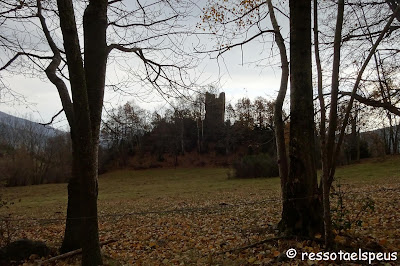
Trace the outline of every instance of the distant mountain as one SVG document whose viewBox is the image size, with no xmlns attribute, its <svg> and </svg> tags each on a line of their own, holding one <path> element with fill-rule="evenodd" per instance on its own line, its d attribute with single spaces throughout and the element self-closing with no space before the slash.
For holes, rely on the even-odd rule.
<svg viewBox="0 0 400 266">
<path fill-rule="evenodd" d="M 24 139 L 29 138 L 42 139 L 43 141 L 50 137 L 53 137 L 60 134 L 65 133 L 49 126 L 43 126 L 38 123 L 31 121 L 27 119 L 17 117 L 0 111 L 0 141 L 17 145 Z"/>
</svg>

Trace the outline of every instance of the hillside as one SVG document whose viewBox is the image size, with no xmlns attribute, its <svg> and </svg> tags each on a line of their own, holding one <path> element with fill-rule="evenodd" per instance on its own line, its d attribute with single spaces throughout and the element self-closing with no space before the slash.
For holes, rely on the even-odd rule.
<svg viewBox="0 0 400 266">
<path fill-rule="evenodd" d="M 51 127 L 41 125 L 27 119 L 19 118 L 0 111 L 0 180 L 7 186 L 14 186 L 36 184 L 59 182 L 64 182 L 69 179 L 70 171 L 70 153 L 71 148 L 69 135 L 62 131 L 57 130 Z"/>
<path fill-rule="evenodd" d="M 53 137 L 62 132 L 49 126 L 44 126 L 37 123 L 24 118 L 20 118 L 0 111 L 0 130 L 1 136 L 5 137 L 9 134 L 21 134 L 21 132 L 33 133 L 45 137 Z"/>
</svg>

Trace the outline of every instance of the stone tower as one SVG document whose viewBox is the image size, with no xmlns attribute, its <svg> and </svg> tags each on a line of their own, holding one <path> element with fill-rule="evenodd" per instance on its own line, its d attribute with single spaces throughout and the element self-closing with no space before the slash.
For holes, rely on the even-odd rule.
<svg viewBox="0 0 400 266">
<path fill-rule="evenodd" d="M 219 94 L 219 97 L 216 97 L 216 95 L 206 92 L 205 99 L 205 112 L 206 110 L 205 117 L 205 134 L 207 139 L 212 140 L 217 140 L 221 133 L 223 129 L 225 116 L 225 93 L 223 92 Z"/>
</svg>

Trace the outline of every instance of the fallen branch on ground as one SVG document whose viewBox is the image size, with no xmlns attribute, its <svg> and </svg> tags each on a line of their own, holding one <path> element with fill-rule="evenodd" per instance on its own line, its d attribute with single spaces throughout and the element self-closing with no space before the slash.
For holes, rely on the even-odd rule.
<svg viewBox="0 0 400 266">
<path fill-rule="evenodd" d="M 45 263 L 54 262 L 54 261 L 63 259 L 74 256 L 74 255 L 78 255 L 78 254 L 82 253 L 82 249 L 78 249 L 56 256 L 46 260 L 42 261 L 39 262 L 38 265 L 41 265 Z M 100 241 L 100 246 L 106 245 L 117 241 L 116 239 L 113 239 L 101 242 Z"/>
</svg>

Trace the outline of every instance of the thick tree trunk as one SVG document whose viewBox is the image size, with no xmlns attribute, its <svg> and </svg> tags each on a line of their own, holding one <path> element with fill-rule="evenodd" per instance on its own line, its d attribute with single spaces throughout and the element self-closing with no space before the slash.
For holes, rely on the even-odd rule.
<svg viewBox="0 0 400 266">
<path fill-rule="evenodd" d="M 288 179 L 285 185 L 286 197 L 283 201 L 283 207 L 282 218 L 279 224 L 279 229 L 283 235 L 291 235 L 312 237 L 314 234 L 322 232 L 323 223 L 322 214 L 322 207 L 318 191 L 314 152 L 315 152 L 314 145 L 314 117 L 312 79 L 311 64 L 311 1 L 305 0 L 290 0 L 290 53 L 291 103 L 290 140 L 289 147 L 290 165 Z"/>
<path fill-rule="evenodd" d="M 60 251 L 63 253 L 77 249 L 82 248 L 82 265 L 101 265 L 102 261 L 100 249 L 98 230 L 97 205 L 98 186 L 97 181 L 97 166 L 98 152 L 97 142 L 90 139 L 91 137 L 86 134 L 79 133 L 79 136 L 86 135 L 86 138 L 76 138 L 72 133 L 73 159 L 73 176 L 69 182 L 68 187 L 68 201 L 67 218 L 64 239 Z"/>
<path fill-rule="evenodd" d="M 79 181 L 80 220 L 81 224 L 80 233 L 82 249 L 82 265 L 102 265 L 102 260 L 99 241 L 97 209 L 98 181 L 98 154 L 99 136 L 105 81 L 107 54 L 106 36 L 107 20 L 107 0 L 91 1 L 85 10 L 83 22 L 84 34 L 84 63 L 82 59 L 72 0 L 57 0 L 60 13 L 60 23 L 68 65 L 73 103 L 74 121 L 70 124 L 74 149 L 73 158 L 75 171 L 74 175 Z M 70 194 L 69 199 L 71 201 L 69 213 L 78 212 L 75 207 L 76 194 Z M 66 228 L 66 233 L 76 233 L 76 228 Z M 76 191 L 71 185 L 71 191 Z M 66 226 L 72 226 L 68 222 Z M 68 234 L 65 238 L 69 238 Z"/>
<path fill-rule="evenodd" d="M 80 217 L 80 194 L 79 179 L 72 177 L 68 184 L 68 199 L 67 216 L 64 237 L 61 248 L 60 249 L 60 253 L 64 253 L 81 248 L 81 235 L 80 230 L 81 226 Z"/>
<path fill-rule="evenodd" d="M 81 160 L 80 164 L 81 180 L 81 193 L 80 197 L 81 201 L 82 225 L 81 229 L 82 243 L 82 265 L 102 265 L 102 260 L 100 248 L 98 223 L 97 208 L 98 187 L 97 168 L 97 145 L 94 143 L 90 143 L 86 149 L 81 151 L 82 155 L 86 156 L 87 160 Z"/>
<path fill-rule="evenodd" d="M 82 265 L 102 265 L 102 260 L 100 247 L 97 209 L 98 187 L 98 155 L 99 137 L 104 94 L 107 58 L 106 30 L 107 26 L 107 6 L 108 2 L 106 0 L 90 1 L 85 11 L 83 19 L 84 31 L 84 39 L 85 47 L 84 52 L 85 66 L 85 74 L 87 90 L 90 125 L 90 134 L 88 142 L 89 146 L 85 149 L 80 150 L 88 161 L 81 160 L 81 172 L 82 176 L 81 183 L 81 211 L 83 215 L 82 226 Z M 84 141 L 81 145 L 85 145 Z"/>
<path fill-rule="evenodd" d="M 68 184 L 68 198 L 67 215 L 65 231 L 63 242 L 59 252 L 64 253 L 81 248 L 81 223 L 80 216 L 81 218 L 80 205 L 80 185 L 77 167 L 78 159 L 75 153 L 76 148 L 74 144 L 72 144 L 72 148 L 73 152 L 72 157 L 72 176 Z M 72 139 L 72 143 L 74 142 Z"/>
</svg>

